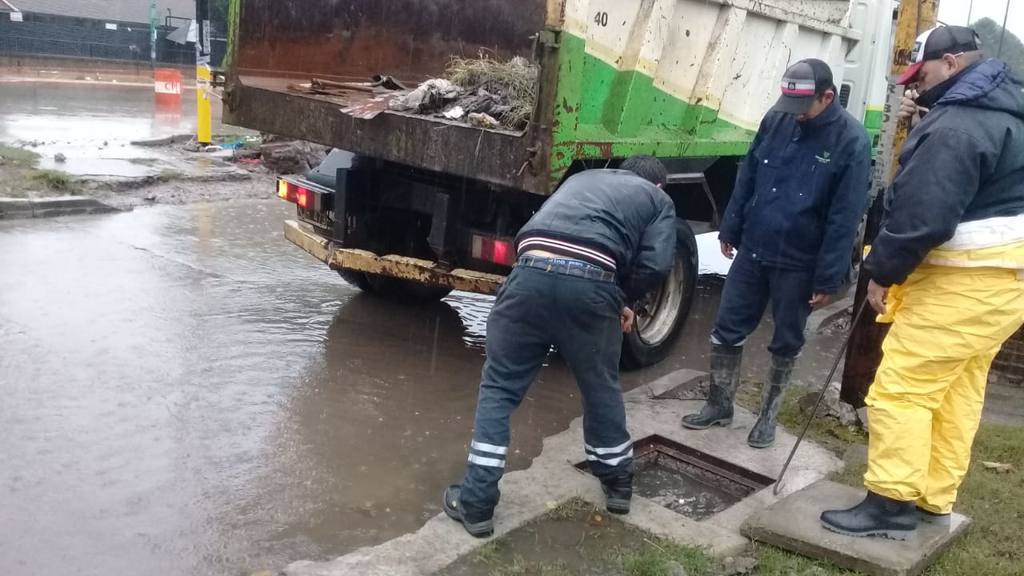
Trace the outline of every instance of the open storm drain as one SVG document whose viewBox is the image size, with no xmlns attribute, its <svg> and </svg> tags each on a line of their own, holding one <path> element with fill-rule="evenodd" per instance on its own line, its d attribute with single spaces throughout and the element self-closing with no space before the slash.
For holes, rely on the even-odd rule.
<svg viewBox="0 0 1024 576">
<path fill-rule="evenodd" d="M 759 474 L 660 436 L 655 435 L 636 441 L 634 445 L 635 478 L 633 492 L 694 520 L 702 520 L 720 512 L 774 482 L 772 478 Z M 581 469 L 588 469 L 585 461 L 576 466 Z"/>
</svg>

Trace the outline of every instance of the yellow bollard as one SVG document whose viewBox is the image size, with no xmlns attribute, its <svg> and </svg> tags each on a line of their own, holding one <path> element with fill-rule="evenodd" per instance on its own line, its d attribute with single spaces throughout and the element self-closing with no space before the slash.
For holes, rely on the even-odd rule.
<svg viewBox="0 0 1024 576">
<path fill-rule="evenodd" d="M 205 64 L 199 64 L 197 67 L 197 82 L 196 86 L 197 102 L 197 141 L 201 144 L 212 144 L 212 109 L 210 99 L 208 92 L 212 86 L 212 72 L 209 66 Z"/>
</svg>

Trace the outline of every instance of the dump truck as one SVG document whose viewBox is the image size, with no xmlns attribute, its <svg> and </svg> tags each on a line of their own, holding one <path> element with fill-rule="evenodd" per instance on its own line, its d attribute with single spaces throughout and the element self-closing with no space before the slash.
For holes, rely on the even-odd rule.
<svg viewBox="0 0 1024 576">
<path fill-rule="evenodd" d="M 671 173 L 668 191 L 678 214 L 676 263 L 666 283 L 636 304 L 638 329 L 624 338 L 623 364 L 639 368 L 663 360 L 689 315 L 699 269 L 695 234 L 714 230 L 729 198 L 736 173 L 762 117 L 779 95 L 779 79 L 789 64 L 806 57 L 818 57 L 832 65 L 843 105 L 870 124 L 880 124 L 892 14 L 892 0 L 404 0 L 231 0 L 229 47 L 225 69 L 224 118 L 230 124 L 325 145 L 335 149 L 323 164 L 306 175 L 281 178 L 276 193 L 296 205 L 296 218 L 285 222 L 285 237 L 362 290 L 406 302 L 440 299 L 453 290 L 494 294 L 517 258 L 513 238 L 519 229 L 568 176 L 588 168 L 613 167 L 630 155 L 651 153 L 664 161 Z M 483 56 L 500 62 L 519 57 L 536 66 L 536 99 L 525 127 L 473 126 L 461 120 L 392 109 L 378 87 L 391 82 L 400 92 L 428 79 L 443 78 L 452 59 Z M 334 90 L 307 90 L 308 86 L 330 86 Z"/>
</svg>

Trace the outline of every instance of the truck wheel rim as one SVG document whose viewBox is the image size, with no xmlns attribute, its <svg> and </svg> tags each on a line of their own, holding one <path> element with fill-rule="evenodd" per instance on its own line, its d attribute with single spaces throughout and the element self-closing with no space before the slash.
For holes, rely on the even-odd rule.
<svg viewBox="0 0 1024 576">
<path fill-rule="evenodd" d="M 671 334 L 676 322 L 683 298 L 686 275 L 685 267 L 681 258 L 677 257 L 671 273 L 661 287 L 648 294 L 640 303 L 637 310 L 636 328 L 638 337 L 643 344 L 650 346 L 657 346 L 664 342 Z"/>
</svg>

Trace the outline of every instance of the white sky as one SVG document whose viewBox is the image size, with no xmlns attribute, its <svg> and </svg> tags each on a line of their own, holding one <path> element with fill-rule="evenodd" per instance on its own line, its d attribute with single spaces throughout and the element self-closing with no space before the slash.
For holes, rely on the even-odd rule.
<svg viewBox="0 0 1024 576">
<path fill-rule="evenodd" d="M 973 8 L 971 6 L 972 0 L 939 0 L 939 20 L 947 24 L 960 25 L 966 25 L 983 17 L 988 17 L 998 23 L 1002 24 L 1007 5 L 1009 1 L 1009 16 L 1007 20 L 1006 28 L 1024 41 L 1024 0 L 973 0 Z M 968 22 L 968 14 L 970 10 L 970 22 Z"/>
</svg>

